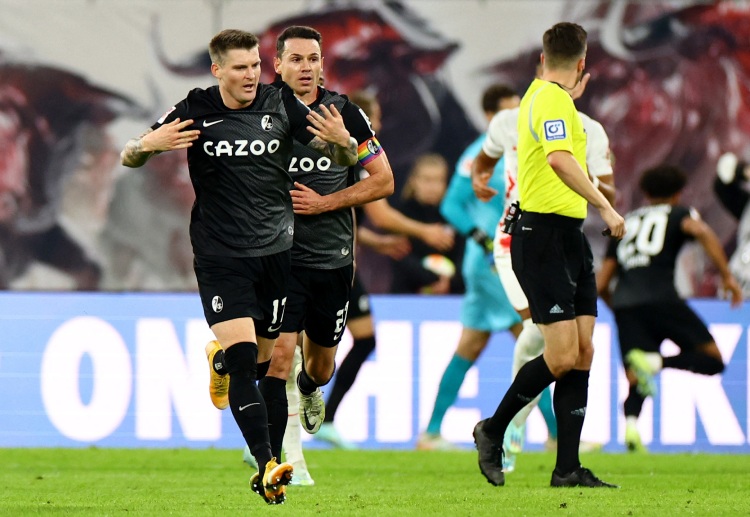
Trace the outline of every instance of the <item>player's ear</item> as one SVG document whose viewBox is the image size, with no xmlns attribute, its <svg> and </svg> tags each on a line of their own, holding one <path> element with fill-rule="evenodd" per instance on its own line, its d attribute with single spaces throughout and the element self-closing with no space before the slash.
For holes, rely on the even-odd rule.
<svg viewBox="0 0 750 517">
<path fill-rule="evenodd" d="M 219 75 L 220 68 L 218 64 L 214 63 L 212 63 L 211 66 L 211 71 L 212 75 L 218 79 L 220 79 L 220 73 Z"/>
<path fill-rule="evenodd" d="M 280 75 L 280 69 L 281 61 L 278 57 L 274 57 L 273 61 L 274 69 L 275 73 Z"/>
</svg>

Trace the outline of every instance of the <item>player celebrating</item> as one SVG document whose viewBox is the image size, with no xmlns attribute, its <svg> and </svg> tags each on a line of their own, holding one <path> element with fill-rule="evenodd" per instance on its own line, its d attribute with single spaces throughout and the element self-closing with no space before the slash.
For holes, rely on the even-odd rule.
<svg viewBox="0 0 750 517">
<path fill-rule="evenodd" d="M 259 84 L 260 62 L 257 37 L 244 31 L 224 30 L 214 36 L 209 45 L 212 72 L 219 85 L 204 89 L 194 89 L 139 138 L 130 140 L 120 155 L 124 166 L 141 167 L 154 153 L 187 148 L 190 176 L 197 197 L 191 215 L 190 231 L 197 281 L 206 319 L 221 347 L 209 357 L 211 364 L 221 350 L 220 372 L 227 378 L 212 377 L 215 404 L 229 406 L 249 448 L 260 466 L 259 490 L 267 503 L 284 503 L 286 485 L 292 477 L 292 466 L 286 463 L 279 465 L 271 452 L 266 405 L 255 381 L 269 359 L 280 328 L 287 291 L 294 223 L 290 196 L 291 180 L 287 171 L 294 139 L 343 164 L 356 162 L 356 142 L 351 138 L 335 108 L 322 114 L 312 113 L 297 101 L 291 89 Z"/>
</svg>

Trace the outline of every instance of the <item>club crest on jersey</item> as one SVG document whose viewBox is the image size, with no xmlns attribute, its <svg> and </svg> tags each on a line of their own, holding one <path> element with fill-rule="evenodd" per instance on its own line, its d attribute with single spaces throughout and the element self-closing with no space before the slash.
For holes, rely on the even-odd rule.
<svg viewBox="0 0 750 517">
<path fill-rule="evenodd" d="M 293 226 L 288 226 L 287 231 L 288 234 L 292 236 L 294 235 L 294 230 Z"/>
<path fill-rule="evenodd" d="M 560 140 L 566 138 L 566 128 L 564 120 L 559 119 L 557 120 L 550 120 L 544 122 L 544 129 L 545 139 L 548 141 Z"/>
<path fill-rule="evenodd" d="M 264 115 L 261 121 L 261 127 L 266 131 L 270 131 L 273 127 L 273 120 L 271 115 Z"/>
<path fill-rule="evenodd" d="M 223 305 L 224 305 L 223 301 L 221 297 L 217 295 L 213 297 L 212 302 L 212 307 L 215 313 L 220 313 L 223 309 Z"/>
<path fill-rule="evenodd" d="M 350 251 L 349 247 L 343 247 L 341 250 L 341 255 L 344 256 L 348 256 L 350 252 Z"/>
<path fill-rule="evenodd" d="M 367 143 L 368 152 L 373 155 L 375 155 L 379 152 L 380 148 L 379 144 L 378 143 L 375 139 L 369 139 Z"/>
</svg>

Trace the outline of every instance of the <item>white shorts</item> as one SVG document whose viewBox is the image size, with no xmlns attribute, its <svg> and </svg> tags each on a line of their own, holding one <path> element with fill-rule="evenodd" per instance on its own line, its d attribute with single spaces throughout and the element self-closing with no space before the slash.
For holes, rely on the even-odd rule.
<svg viewBox="0 0 750 517">
<path fill-rule="evenodd" d="M 510 246 L 511 236 L 504 233 L 498 228 L 494 241 L 494 262 L 500 279 L 506 294 L 511 304 L 516 311 L 521 311 L 529 308 L 528 301 L 520 285 L 512 268 Z"/>
</svg>

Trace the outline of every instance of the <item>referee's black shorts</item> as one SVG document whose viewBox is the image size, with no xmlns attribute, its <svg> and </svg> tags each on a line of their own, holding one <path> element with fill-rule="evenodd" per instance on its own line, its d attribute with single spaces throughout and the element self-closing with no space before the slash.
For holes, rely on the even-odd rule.
<svg viewBox="0 0 750 517">
<path fill-rule="evenodd" d="M 582 230 L 583 220 L 555 214 L 546 214 L 531 212 L 523 212 L 516 226 L 511 243 L 511 252 L 513 269 L 528 300 L 532 319 L 536 323 L 545 324 L 574 319 L 583 315 L 597 316 L 597 295 L 592 250 Z"/>
</svg>

